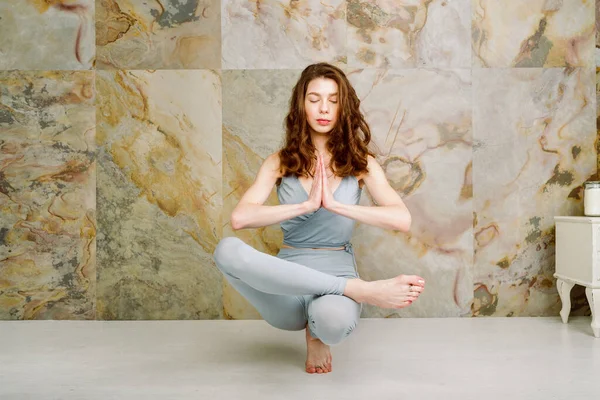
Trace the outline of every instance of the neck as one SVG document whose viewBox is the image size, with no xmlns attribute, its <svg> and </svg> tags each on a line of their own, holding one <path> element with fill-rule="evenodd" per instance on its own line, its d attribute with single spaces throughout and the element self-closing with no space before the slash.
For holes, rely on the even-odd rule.
<svg viewBox="0 0 600 400">
<path fill-rule="evenodd" d="M 326 147 L 327 142 L 329 139 L 329 134 L 322 134 L 312 131 L 311 134 L 311 138 L 313 145 L 318 153 L 320 153 L 324 158 L 326 169 L 327 178 L 333 176 L 333 172 L 330 164 L 331 160 L 330 155 Z"/>
<path fill-rule="evenodd" d="M 318 153 L 322 154 L 323 155 L 328 155 L 327 151 L 326 146 L 328 139 L 328 135 L 324 135 L 316 132 L 311 132 L 311 139 L 314 146 Z"/>
</svg>

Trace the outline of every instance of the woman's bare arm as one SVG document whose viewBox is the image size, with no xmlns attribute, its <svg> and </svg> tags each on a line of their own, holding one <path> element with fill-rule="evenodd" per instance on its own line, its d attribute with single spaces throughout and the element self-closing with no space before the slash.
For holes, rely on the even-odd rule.
<svg viewBox="0 0 600 400">
<path fill-rule="evenodd" d="M 279 156 L 277 152 L 268 156 L 263 162 L 252 185 L 248 189 L 242 197 L 232 213 L 230 219 L 231 226 L 234 230 L 261 227 L 276 224 L 282 221 L 287 220 L 311 211 L 309 206 L 306 202 L 295 204 L 287 204 L 270 206 L 268 205 L 263 205 L 268 198 L 279 176 Z"/>
<path fill-rule="evenodd" d="M 364 182 L 377 206 L 370 206 L 352 205 L 336 202 L 328 210 L 363 223 L 386 229 L 408 232 L 411 226 L 412 220 L 411 214 L 400 197 L 390 185 L 381 166 L 372 156 L 368 156 L 368 166 L 369 172 L 363 178 Z"/>
</svg>

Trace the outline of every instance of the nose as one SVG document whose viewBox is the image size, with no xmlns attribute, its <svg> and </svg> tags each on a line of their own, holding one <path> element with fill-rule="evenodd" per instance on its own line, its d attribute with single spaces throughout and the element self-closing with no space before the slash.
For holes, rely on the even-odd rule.
<svg viewBox="0 0 600 400">
<path fill-rule="evenodd" d="M 324 113 L 328 112 L 328 107 L 329 107 L 326 101 L 322 103 L 320 109 L 321 113 Z"/>
</svg>

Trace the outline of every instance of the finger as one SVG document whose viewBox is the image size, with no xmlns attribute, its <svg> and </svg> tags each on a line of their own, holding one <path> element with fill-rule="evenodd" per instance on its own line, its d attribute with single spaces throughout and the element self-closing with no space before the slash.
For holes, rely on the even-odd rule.
<svg viewBox="0 0 600 400">
<path fill-rule="evenodd" d="M 319 178 L 320 178 L 321 174 L 321 164 L 320 157 L 318 162 L 317 169 L 317 170 Z"/>
<path fill-rule="evenodd" d="M 320 194 L 321 196 L 322 192 L 323 183 L 322 181 L 321 174 L 320 172 L 317 183 L 316 184 Z"/>
<path fill-rule="evenodd" d="M 320 179 L 320 170 L 321 172 L 320 163 L 320 158 L 318 158 L 317 163 L 315 170 L 315 178 L 319 177 Z"/>
<path fill-rule="evenodd" d="M 319 195 L 320 195 L 322 189 L 321 188 L 322 182 L 321 173 L 321 169 L 319 166 L 318 171 L 318 172 L 315 177 L 315 182 L 314 180 L 315 187 L 318 191 Z"/>
<path fill-rule="evenodd" d="M 323 162 L 321 165 L 321 170 L 322 182 L 323 186 L 325 189 L 326 191 L 328 188 L 328 184 L 327 175 L 325 172 Z"/>
</svg>

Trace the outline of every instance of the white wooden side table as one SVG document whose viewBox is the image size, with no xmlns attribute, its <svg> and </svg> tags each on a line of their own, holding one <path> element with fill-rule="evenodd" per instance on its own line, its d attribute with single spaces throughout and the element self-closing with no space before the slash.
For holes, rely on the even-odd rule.
<svg viewBox="0 0 600 400">
<path fill-rule="evenodd" d="M 554 275 L 557 279 L 557 289 L 563 305 L 560 313 L 563 323 L 567 323 L 571 308 L 570 293 L 575 284 L 586 286 L 586 294 L 592 313 L 592 319 L 591 326 L 595 337 L 600 337 L 600 217 L 574 216 L 556 216 L 554 220 L 556 225 L 556 270 Z"/>
</svg>

